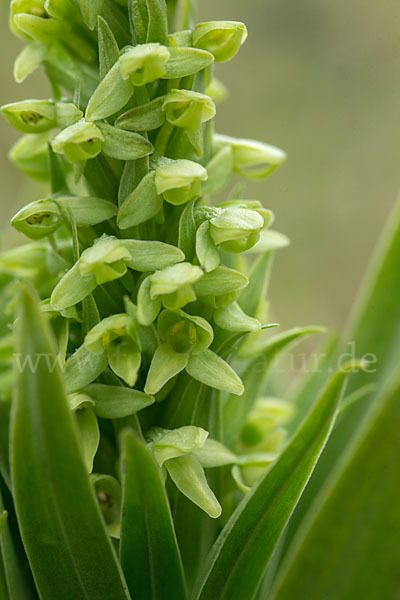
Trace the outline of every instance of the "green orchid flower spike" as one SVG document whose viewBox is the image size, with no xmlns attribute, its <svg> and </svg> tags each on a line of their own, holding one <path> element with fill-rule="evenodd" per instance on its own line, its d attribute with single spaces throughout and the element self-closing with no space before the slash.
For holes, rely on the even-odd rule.
<svg viewBox="0 0 400 600">
<path fill-rule="evenodd" d="M 18 83 L 42 66 L 50 83 L 51 97 L 7 103 L 0 111 L 21 136 L 9 153 L 13 166 L 48 189 L 17 211 L 10 222 L 24 243 L 0 253 L 0 598 L 147 600 L 303 600 L 330 597 L 339 589 L 338 599 L 398 597 L 398 575 L 385 566 L 399 564 L 397 514 L 392 507 L 400 472 L 398 378 L 386 389 L 398 365 L 399 216 L 373 268 L 373 296 L 367 297 L 350 338 L 367 354 L 379 348 L 379 363 L 371 389 L 364 372 L 351 373 L 350 394 L 342 399 L 347 375 L 365 363 L 336 366 L 336 350 L 288 396 L 293 377 L 277 371 L 275 359 L 303 337 L 323 331 L 315 326 L 274 333 L 267 293 L 274 252 L 290 243 L 284 235 L 271 229 L 275 215 L 245 191 L 244 181 L 266 179 L 286 160 L 285 152 L 267 143 L 215 133 L 215 113 L 227 95 L 218 64 L 234 59 L 248 35 L 244 23 L 229 20 L 197 23 L 194 0 L 13 0 L 10 4 L 10 27 L 25 44 L 13 68 Z M 384 553 L 390 551 L 390 561 L 378 557 L 382 532 L 387 532 Z M 341 556 L 354 556 L 341 573 Z M 368 577 L 371 572 L 380 580 L 374 588 Z M 375 524 L 361 536 L 361 525 Z"/>
</svg>

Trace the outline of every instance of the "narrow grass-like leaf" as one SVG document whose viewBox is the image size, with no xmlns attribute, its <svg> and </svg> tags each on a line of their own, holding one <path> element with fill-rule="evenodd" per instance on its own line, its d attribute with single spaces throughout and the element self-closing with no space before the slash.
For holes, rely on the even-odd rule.
<svg viewBox="0 0 400 600">
<path fill-rule="evenodd" d="M 106 21 L 100 16 L 98 18 L 98 36 L 99 58 L 99 69 L 100 79 L 102 80 L 113 66 L 119 60 L 119 49 L 113 33 Z"/>
<path fill-rule="evenodd" d="M 65 394 L 62 380 L 58 367 L 50 368 L 44 357 L 55 357 L 54 345 L 48 329 L 40 314 L 37 299 L 28 287 L 23 286 L 20 296 L 20 310 L 17 348 L 23 359 L 39 357 L 35 372 L 25 366 L 19 377 L 13 407 L 11 445 L 12 452 L 11 465 L 14 497 L 20 530 L 40 595 L 43 600 L 107 597 L 124 600 L 129 598 L 123 578 L 107 534 L 82 461 L 77 434 Z"/>
<path fill-rule="evenodd" d="M 325 444 L 332 427 L 346 377 L 346 371 L 340 371 L 333 377 L 311 412 L 282 455 L 263 478 L 245 497 L 225 527 L 208 556 L 203 573 L 199 579 L 193 595 L 194 600 L 251 600 L 255 594 L 269 560 Z"/>
<path fill-rule="evenodd" d="M 382 395 L 376 407 L 372 410 L 362 431 L 352 443 L 349 450 L 338 464 L 327 485 L 316 498 L 296 537 L 283 565 L 272 598 L 276 600 L 286 600 L 291 597 L 300 600 L 325 600 L 363 598 L 385 600 L 392 600 L 398 596 L 400 585 L 400 575 L 398 567 L 400 560 L 400 517 L 397 503 L 395 499 L 398 495 L 398 483 L 400 479 L 400 387 L 398 383 Z"/>
<path fill-rule="evenodd" d="M 168 501 L 164 487 L 162 474 L 146 446 L 127 431 L 123 437 L 124 455 L 124 464 L 123 507 L 121 529 L 120 558 L 129 588 L 134 598 L 139 600 L 186 600 L 186 595 L 183 573 Z"/>
</svg>

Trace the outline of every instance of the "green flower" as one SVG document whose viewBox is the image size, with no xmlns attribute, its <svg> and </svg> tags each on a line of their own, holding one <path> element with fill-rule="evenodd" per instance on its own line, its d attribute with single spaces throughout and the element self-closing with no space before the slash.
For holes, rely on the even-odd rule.
<svg viewBox="0 0 400 600">
<path fill-rule="evenodd" d="M 164 76 L 165 72 L 165 63 L 169 60 L 170 56 L 167 48 L 158 43 L 150 43 L 138 45 L 129 49 L 120 57 L 119 62 L 121 75 L 123 79 L 130 79 L 134 86 L 142 86 Z"/>
<path fill-rule="evenodd" d="M 176 205 L 184 204 L 201 195 L 201 182 L 207 180 L 208 177 L 206 169 L 199 164 L 189 160 L 182 159 L 178 160 L 162 159 L 159 165 L 156 169 L 155 182 L 157 193 L 163 196 L 165 200 L 171 204 Z"/>
<path fill-rule="evenodd" d="M 133 320 L 129 315 L 123 313 L 110 316 L 104 319 L 90 330 L 85 338 L 85 345 L 89 352 L 100 354 L 106 351 L 109 367 L 131 387 L 136 383 L 138 372 L 141 362 L 141 353 L 139 341 L 136 333 Z"/>
<path fill-rule="evenodd" d="M 250 248 L 256 244 L 259 239 L 261 230 L 264 226 L 264 219 L 258 212 L 244 208 L 230 207 L 221 210 L 218 215 L 210 219 L 210 234 L 215 244 L 227 252 L 240 253 Z"/>
<path fill-rule="evenodd" d="M 95 275 L 94 276 L 98 285 L 118 278 L 124 275 L 127 271 L 126 261 L 131 260 L 131 255 L 119 239 L 105 235 L 95 241 L 94 245 L 83 252 L 80 258 L 79 265 L 80 275 L 85 276 Z"/>
<path fill-rule="evenodd" d="M 47 236 L 56 231 L 63 221 L 60 211 L 56 203 L 50 199 L 43 199 L 29 204 L 23 208 L 12 218 L 11 223 L 15 229 L 26 235 L 30 238 L 36 240 Z"/>
<path fill-rule="evenodd" d="M 220 504 L 209 486 L 202 466 L 194 453 L 204 446 L 208 436 L 208 432 L 201 428 L 192 426 L 186 426 L 175 430 L 155 429 L 149 432 L 153 454 L 159 466 L 167 471 L 174 483 L 183 494 L 213 518 L 218 518 L 222 511 Z"/>
<path fill-rule="evenodd" d="M 144 279 L 138 291 L 138 316 L 139 322 L 145 325 L 151 324 L 157 317 L 162 305 L 173 310 L 176 310 L 195 300 L 196 296 L 193 289 L 193 284 L 203 276 L 203 272 L 201 268 L 186 262 L 170 266 L 158 271 Z"/>
<path fill-rule="evenodd" d="M 25 100 L 27 101 L 18 102 L 5 105 L 1 108 L 2 113 L 17 130 L 26 133 L 39 133 L 50 129 L 56 126 L 56 111 L 54 101 L 38 100 Z"/>
<path fill-rule="evenodd" d="M 239 175 L 251 179 L 260 179 L 266 177 L 276 169 L 286 158 L 286 153 L 279 148 L 253 140 L 243 139 L 238 139 L 223 135 L 215 134 L 214 140 L 218 146 L 222 147 L 227 145 L 231 147 L 233 155 L 233 161 L 234 171 Z"/>
<path fill-rule="evenodd" d="M 101 152 L 103 143 L 105 138 L 99 128 L 93 123 L 83 120 L 66 128 L 57 135 L 52 142 L 52 147 L 55 153 L 64 153 L 70 163 L 74 163 L 87 160 L 95 157 Z"/>
<path fill-rule="evenodd" d="M 12 0 L 10 6 L 9 21 L 10 27 L 13 33 L 25 40 L 31 39 L 29 35 L 22 31 L 18 25 L 18 21 L 17 16 L 22 14 L 30 15 L 39 18 L 48 19 L 48 14 L 45 8 L 45 0 Z"/>
<path fill-rule="evenodd" d="M 227 21 L 213 21 L 198 24 L 193 31 L 193 43 L 194 47 L 203 49 L 211 53 L 217 62 L 225 62 L 230 60 L 235 56 L 247 37 L 247 30 L 245 25 L 241 22 Z"/>
<path fill-rule="evenodd" d="M 202 123 L 208 121 L 214 117 L 216 111 L 214 103 L 211 98 L 203 94 L 188 90 L 172 89 L 166 96 L 162 106 L 163 111 L 165 111 L 167 121 L 176 126 L 193 131 L 197 131 Z"/>
</svg>

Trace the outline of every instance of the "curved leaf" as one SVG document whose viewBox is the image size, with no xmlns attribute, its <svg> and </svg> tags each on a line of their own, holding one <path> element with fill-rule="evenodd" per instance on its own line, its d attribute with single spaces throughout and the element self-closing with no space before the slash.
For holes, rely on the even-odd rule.
<svg viewBox="0 0 400 600">
<path fill-rule="evenodd" d="M 342 393 L 346 376 L 346 371 L 340 371 L 334 376 L 300 429 L 277 461 L 258 484 L 247 494 L 230 519 L 211 550 L 192 597 L 196 600 L 251 600 L 254 596 L 273 552 L 324 446 L 331 430 Z"/>
<path fill-rule="evenodd" d="M 102 520 L 99 508 L 93 494 L 80 451 L 77 433 L 67 401 L 57 363 L 51 362 L 55 355 L 53 342 L 48 329 L 39 312 L 38 301 L 29 288 L 24 286 L 21 290 L 17 342 L 23 365 L 19 378 L 13 405 L 11 436 L 11 468 L 15 503 L 19 526 L 40 596 L 43 600 L 107 597 L 124 600 L 129 597 L 119 566 Z M 29 360 L 35 359 L 35 369 L 29 368 Z"/>
<path fill-rule="evenodd" d="M 316 498 L 309 514 L 304 521 L 282 566 L 279 579 L 272 595 L 273 600 L 285 600 L 289 598 L 309 600 L 332 599 L 349 600 L 360 598 L 391 600 L 397 597 L 400 587 L 400 575 L 398 567 L 400 560 L 400 518 L 397 502 L 393 501 L 398 495 L 398 483 L 400 479 L 400 384 L 396 386 L 383 395 L 376 410 L 372 411 L 366 425 L 335 470 L 328 484 Z"/>
<path fill-rule="evenodd" d="M 126 432 L 123 439 L 124 459 L 123 509 L 122 514 L 120 552 L 121 563 L 131 592 L 135 600 L 186 600 L 186 595 L 183 572 L 172 521 L 168 500 L 166 495 L 161 471 L 145 446 L 130 433 Z"/>
</svg>

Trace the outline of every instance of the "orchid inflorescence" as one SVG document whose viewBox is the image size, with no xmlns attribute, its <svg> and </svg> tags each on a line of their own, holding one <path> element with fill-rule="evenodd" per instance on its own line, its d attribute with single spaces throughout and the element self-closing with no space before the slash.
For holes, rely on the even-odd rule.
<svg viewBox="0 0 400 600">
<path fill-rule="evenodd" d="M 215 106 L 225 94 L 223 86 L 214 76 L 215 63 L 233 59 L 248 35 L 244 24 L 225 20 L 194 25 L 184 9 L 178 24 L 174 3 L 164 1 L 12 0 L 10 26 L 27 43 L 15 63 L 15 77 L 20 83 L 42 64 L 52 87 L 52 99 L 27 100 L 4 105 L 1 112 L 23 136 L 10 152 L 11 159 L 26 175 L 50 183 L 50 194 L 25 206 L 12 218 L 13 227 L 34 241 L 1 255 L 0 268 L 10 290 L 16 277 L 30 278 L 41 296 L 41 308 L 53 328 L 71 409 L 77 418 L 85 462 L 90 473 L 104 451 L 101 440 L 110 438 L 108 421 L 132 427 L 149 445 L 158 464 L 183 494 L 214 518 L 221 515 L 221 506 L 205 478 L 204 468 L 230 466 L 238 488 L 245 493 L 273 461 L 285 435 L 281 427 L 291 408 L 281 400 L 268 398 L 252 399 L 257 418 L 245 414 L 243 435 L 227 448 L 217 430 L 189 412 L 200 389 L 204 406 L 243 393 L 244 384 L 227 357 L 256 355 L 262 330 L 268 328 L 264 286 L 270 252 L 288 243 L 286 237 L 269 229 L 274 215 L 257 200 L 241 199 L 241 188 L 236 185 L 224 200 L 212 203 L 213 195 L 224 193 L 234 175 L 247 179 L 263 179 L 285 160 L 285 152 L 264 143 L 214 133 Z M 101 490 L 119 498 L 117 476 L 93 474 L 93 484 L 101 501 Z M 118 511 L 104 511 L 111 535 L 118 537 Z M 4 386 L 5 395 L 13 385 L 11 375 Z"/>
</svg>

